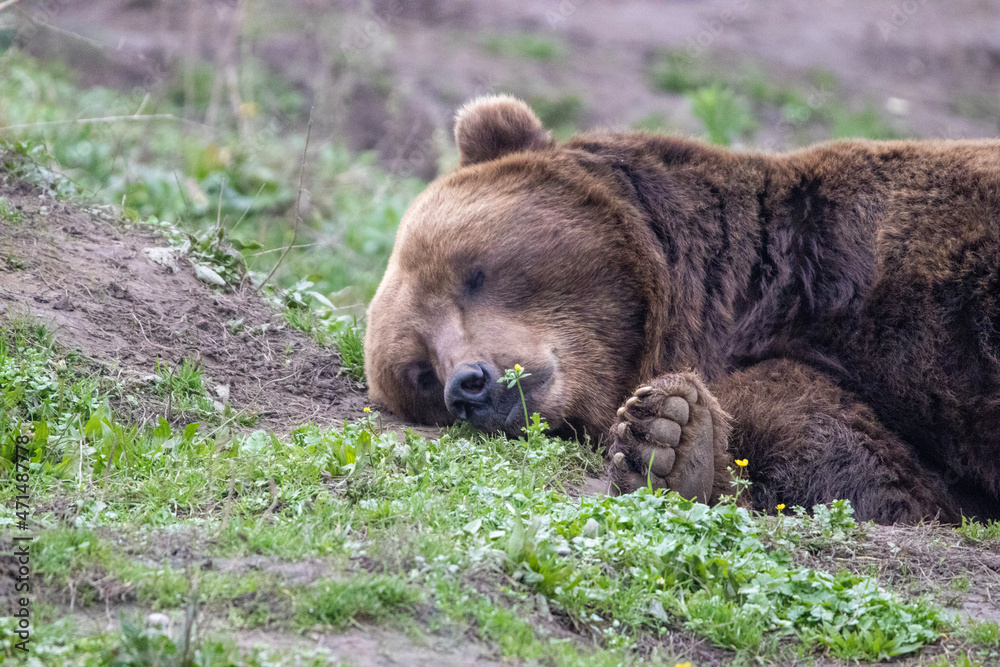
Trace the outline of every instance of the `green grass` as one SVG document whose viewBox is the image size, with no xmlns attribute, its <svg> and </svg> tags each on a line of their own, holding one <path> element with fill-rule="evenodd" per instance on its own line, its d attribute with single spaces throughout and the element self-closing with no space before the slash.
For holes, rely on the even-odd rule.
<svg viewBox="0 0 1000 667">
<path fill-rule="evenodd" d="M 655 57 L 649 69 L 649 76 L 652 88 L 660 91 L 680 94 L 692 92 L 703 87 L 707 87 L 717 82 L 717 73 L 712 70 L 704 59 L 693 58 L 684 51 L 674 51 L 668 50 L 660 53 Z"/>
<path fill-rule="evenodd" d="M 155 382 L 154 389 L 167 401 L 169 406 L 168 411 L 189 412 L 202 417 L 213 415 L 213 406 L 207 395 L 202 376 L 202 371 L 199 363 L 185 358 L 179 367 L 171 367 L 168 361 L 157 359 L 156 375 L 160 378 Z"/>
<path fill-rule="evenodd" d="M 342 327 L 334 333 L 334 338 L 333 342 L 341 354 L 341 366 L 344 372 L 353 379 L 364 382 L 364 367 L 363 332 L 358 326 L 355 318 L 350 324 L 344 322 Z"/>
<path fill-rule="evenodd" d="M 394 576 L 356 576 L 344 581 L 320 581 L 298 601 L 300 621 L 307 628 L 317 623 L 341 629 L 351 623 L 364 622 L 382 624 L 403 618 L 412 613 L 421 596 L 419 589 Z"/>
<path fill-rule="evenodd" d="M 35 571 L 49 591 L 66 591 L 74 581 L 76 605 L 100 605 L 103 587 L 120 585 L 137 604 L 148 609 L 183 610 L 196 599 L 206 615 L 227 617 L 238 628 L 344 627 L 358 623 L 412 625 L 419 609 L 435 609 L 441 623 L 476 628 L 481 637 L 498 642 L 505 657 L 563 664 L 611 664 L 629 659 L 638 641 L 681 627 L 738 656 L 777 656 L 783 651 L 826 652 L 845 659 L 881 659 L 912 652 L 935 640 L 946 623 L 925 602 L 905 602 L 869 578 L 845 572 L 825 572 L 797 565 L 793 550 L 855 539 L 857 530 L 846 502 L 787 517 L 781 525 L 727 502 L 710 507 L 646 489 L 625 497 L 575 497 L 563 490 L 600 464 L 586 445 L 546 437 L 544 423 L 535 418 L 524 439 L 478 436 L 457 428 L 437 440 L 382 431 L 375 413 L 337 430 L 305 425 L 285 438 L 261 431 L 242 434 L 197 426 L 131 425 L 120 422 L 102 397 L 65 391 L 58 402 L 60 373 L 71 379 L 81 371 L 59 354 L 45 330 L 23 321 L 3 338 L 3 387 L 11 386 L 0 421 L 2 443 L 33 420 L 31 495 L 37 507 L 68 496 L 76 508 L 71 524 L 46 511 L 33 520 L 37 530 Z M 340 575 L 293 584 L 277 571 L 225 572 L 198 566 L 207 557 L 243 558 L 255 554 L 288 563 L 320 557 Z M 538 605 L 540 595 L 547 607 L 593 638 L 596 652 L 546 641 L 546 630 L 519 619 L 524 604 Z M 193 545 L 201 554 L 183 566 L 145 556 L 159 535 L 213 536 Z M 197 394 L 202 383 L 196 366 L 188 364 L 161 375 L 164 391 Z M 94 656 L 115 644 L 142 652 L 130 626 L 112 638 L 92 638 Z M 358 559 L 366 559 L 378 574 L 357 570 Z M 65 635 L 57 646 L 75 645 L 83 638 Z M 13 510 L 4 509 L 0 521 L 13 522 Z"/>
<path fill-rule="evenodd" d="M 555 38 L 547 37 L 534 33 L 513 32 L 486 36 L 481 42 L 483 50 L 491 54 L 511 58 L 517 58 L 541 61 L 554 61 L 565 57 L 567 50 L 564 44 Z"/>
<path fill-rule="evenodd" d="M 750 135 L 757 127 L 755 117 L 747 105 L 731 91 L 718 85 L 699 89 L 689 94 L 693 114 L 703 122 L 710 141 L 722 145 L 730 145 L 734 139 Z"/>
<path fill-rule="evenodd" d="M 164 667 L 240 665 L 244 667 L 277 667 L 285 665 L 300 667 L 325 667 L 330 664 L 331 653 L 324 649 L 282 647 L 273 649 L 260 646 L 240 649 L 230 636 L 215 632 L 189 643 L 189 652 L 185 655 L 183 626 L 172 630 L 148 627 L 142 618 L 131 614 L 121 618 L 121 629 L 97 635 L 78 636 L 79 630 L 68 619 L 35 625 L 30 646 L 31 664 L 73 667 L 92 667 L 98 665 L 113 665 L 117 667 Z M 23 653 L 13 647 L 19 641 L 11 618 L 0 619 L 0 660 L 20 661 Z"/>
<path fill-rule="evenodd" d="M 312 289 L 314 283 L 306 277 L 282 293 L 281 303 L 286 321 L 296 328 L 311 334 L 319 343 L 336 347 L 341 357 L 341 368 L 343 373 L 352 379 L 361 382 L 365 380 L 363 343 L 364 330 L 358 321 L 359 304 L 349 303 L 339 306 L 332 300 Z M 348 302 L 356 300 L 350 290 L 344 290 L 348 294 L 329 295 L 340 302 L 345 295 Z"/>
<path fill-rule="evenodd" d="M 578 131 L 580 119 L 584 109 L 584 104 L 582 98 L 575 94 L 567 93 L 555 96 L 535 95 L 529 98 L 529 103 L 545 127 L 552 132 L 555 137 L 564 140 L 568 138 Z"/>
<path fill-rule="evenodd" d="M 988 521 L 984 523 L 963 516 L 961 526 L 958 530 L 968 542 L 973 543 L 996 540 L 1000 540 L 1000 521 Z"/>
<path fill-rule="evenodd" d="M 9 224 L 18 225 L 22 223 L 22 215 L 4 198 L 0 196 L 0 222 L 4 222 Z"/>
<path fill-rule="evenodd" d="M 648 69 L 649 86 L 658 91 L 684 95 L 691 100 L 693 114 L 703 123 L 709 141 L 726 146 L 738 138 L 752 141 L 760 116 L 777 115 L 795 143 L 806 144 L 820 138 L 848 138 L 895 139 L 905 135 L 892 126 L 877 108 L 870 104 L 859 109 L 843 104 L 839 84 L 831 73 L 819 70 L 812 72 L 798 85 L 779 84 L 756 64 L 734 66 L 708 57 L 693 58 L 685 52 L 667 50 L 655 55 Z"/>
<path fill-rule="evenodd" d="M 956 629 L 955 634 L 983 647 L 990 649 L 995 649 L 1000 648 L 1000 624 L 996 621 L 978 621 L 970 619 Z"/>
<path fill-rule="evenodd" d="M 962 652 L 953 660 L 947 656 L 943 656 L 932 664 L 943 667 L 986 667 L 991 663 L 981 662 L 974 657 L 970 657 L 967 653 Z"/>
<path fill-rule="evenodd" d="M 1000 130 L 1000 102 L 995 95 L 966 93 L 955 98 L 949 106 L 952 112 L 964 117 L 979 120 L 992 121 Z"/>
</svg>

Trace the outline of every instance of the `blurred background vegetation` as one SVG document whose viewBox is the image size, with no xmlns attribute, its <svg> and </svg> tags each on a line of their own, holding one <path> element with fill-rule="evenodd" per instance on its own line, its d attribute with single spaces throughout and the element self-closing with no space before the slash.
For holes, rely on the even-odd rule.
<svg viewBox="0 0 1000 667">
<path fill-rule="evenodd" d="M 0 138 L 46 159 L 88 198 L 121 206 L 133 217 L 167 220 L 194 231 L 222 224 L 255 271 L 268 272 L 291 237 L 297 186 L 310 113 L 313 126 L 305 162 L 302 227 L 275 280 L 304 299 L 323 298 L 356 314 L 372 295 L 386 263 L 400 216 L 425 183 L 457 162 L 450 136 L 453 109 L 472 96 L 505 91 L 526 99 L 561 139 L 593 125 L 681 134 L 740 149 L 782 150 L 836 137 L 994 137 L 1000 129 L 1000 12 L 995 3 L 973 0 L 911 8 L 883 1 L 853 5 L 835 0 L 820 3 L 597 1 L 486 2 L 482 0 L 357 1 L 169 0 L 22 0 L 0 13 Z"/>
</svg>

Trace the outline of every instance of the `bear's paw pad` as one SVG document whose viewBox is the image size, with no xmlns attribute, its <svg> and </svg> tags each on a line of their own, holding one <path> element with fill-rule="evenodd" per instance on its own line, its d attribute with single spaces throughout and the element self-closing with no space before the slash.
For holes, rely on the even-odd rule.
<svg viewBox="0 0 1000 667">
<path fill-rule="evenodd" d="M 655 488 L 671 489 L 684 497 L 706 502 L 711 492 L 714 473 L 712 415 L 706 400 L 699 401 L 699 391 L 694 382 L 683 374 L 672 374 L 659 377 L 650 384 L 639 387 L 617 412 L 617 421 L 612 428 L 610 453 L 612 462 L 611 472 L 612 490 L 618 493 L 629 493 L 648 484 Z"/>
</svg>

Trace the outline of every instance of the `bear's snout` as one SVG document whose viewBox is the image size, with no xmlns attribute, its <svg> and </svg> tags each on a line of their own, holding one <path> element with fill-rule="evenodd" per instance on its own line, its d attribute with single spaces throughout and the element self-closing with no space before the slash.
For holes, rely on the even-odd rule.
<svg viewBox="0 0 1000 667">
<path fill-rule="evenodd" d="M 444 391 L 444 402 L 449 413 L 454 419 L 466 421 L 483 432 L 503 432 L 516 437 L 525 425 L 523 412 L 535 410 L 539 394 L 551 381 L 552 369 L 543 367 L 525 376 L 521 383 L 521 391 L 508 387 L 506 382 L 501 382 L 502 374 L 494 363 L 485 361 L 457 365 L 447 380 Z M 522 390 L 525 403 L 522 408 Z"/>
<path fill-rule="evenodd" d="M 445 399 L 448 410 L 457 419 L 470 421 L 475 424 L 488 421 L 494 421 L 493 409 L 490 399 L 490 389 L 495 380 L 495 375 L 485 363 L 480 362 L 473 364 L 464 364 L 456 368 L 449 379 L 445 391 Z"/>
</svg>

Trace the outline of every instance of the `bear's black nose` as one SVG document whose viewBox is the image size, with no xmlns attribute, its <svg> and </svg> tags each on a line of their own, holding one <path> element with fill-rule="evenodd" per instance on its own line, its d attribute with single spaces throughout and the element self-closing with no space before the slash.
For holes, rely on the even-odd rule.
<svg viewBox="0 0 1000 667">
<path fill-rule="evenodd" d="M 457 419 L 474 421 L 474 413 L 489 405 L 489 391 L 494 378 L 486 365 L 481 362 L 474 364 L 465 364 L 455 369 L 448 382 L 445 392 L 445 399 L 448 410 Z"/>
</svg>

